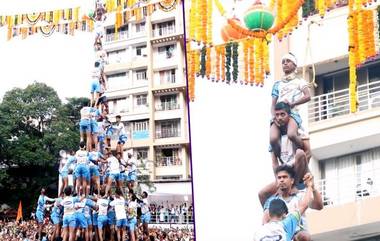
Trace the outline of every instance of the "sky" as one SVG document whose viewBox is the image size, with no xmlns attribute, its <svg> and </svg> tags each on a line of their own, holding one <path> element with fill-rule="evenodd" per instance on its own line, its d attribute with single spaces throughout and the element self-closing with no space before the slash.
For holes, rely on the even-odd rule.
<svg viewBox="0 0 380 241">
<path fill-rule="evenodd" d="M 52 87 L 58 92 L 59 97 L 63 100 L 68 97 L 81 96 L 85 96 L 89 97 L 89 78 L 94 56 L 94 52 L 92 46 L 93 38 L 91 33 L 86 32 L 76 31 L 74 36 L 66 35 L 59 33 L 55 33 L 49 37 L 45 37 L 40 34 L 36 34 L 29 36 L 24 40 L 19 37 L 7 41 L 7 27 L 0 27 L 0 53 L 1 79 L 0 98 L 1 100 L 5 92 L 15 87 L 24 88 L 35 81 L 43 82 Z M 35 12 L 82 6 L 82 10 L 88 8 L 88 0 L 78 1 L 69 1 L 47 0 L 28 1 L 26 0 L 14 0 L 12 1 L 0 1 L 0 14 L 3 15 L 37 11 Z"/>
<path fill-rule="evenodd" d="M 262 212 L 257 197 L 257 192 L 266 184 L 273 180 L 273 175 L 271 171 L 271 163 L 268 152 L 270 92 L 273 79 L 269 78 L 263 88 L 237 85 L 216 84 L 206 80 L 198 80 L 196 86 L 196 101 L 190 104 L 191 143 L 192 153 L 196 227 L 197 231 L 197 240 L 252 240 L 256 228 L 260 225 Z M 75 36 L 63 35 L 58 32 L 47 38 L 37 34 L 30 36 L 25 40 L 16 39 L 6 40 L 6 28 L 2 27 L 0 31 L 0 55 L 1 77 L 0 100 L 4 93 L 14 87 L 25 87 L 34 81 L 45 82 L 56 90 L 61 99 L 76 96 L 89 96 L 88 79 L 93 61 L 92 37 L 91 33 L 76 32 Z M 88 8 L 88 0 L 67 1 L 57 0 L 18 0 L 8 1 L 0 0 L 0 15 L 13 14 L 19 11 L 44 11 L 58 8 L 75 7 L 81 4 Z M 253 1 L 237 1 L 236 15 L 241 16 L 244 11 Z M 215 43 L 220 42 L 220 29 L 214 27 Z M 216 10 L 214 16 L 214 23 L 225 23 Z M 231 0 L 221 0 L 222 4 L 231 9 Z"/>
</svg>

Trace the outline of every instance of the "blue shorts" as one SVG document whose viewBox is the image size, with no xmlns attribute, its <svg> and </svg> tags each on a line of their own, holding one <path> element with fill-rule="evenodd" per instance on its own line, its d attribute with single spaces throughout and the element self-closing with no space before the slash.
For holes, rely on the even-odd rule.
<svg viewBox="0 0 380 241">
<path fill-rule="evenodd" d="M 100 175 L 99 171 L 99 167 L 96 165 L 92 165 L 94 166 L 90 166 L 89 171 L 90 171 L 90 175 L 91 177 L 95 176 L 99 176 Z"/>
<path fill-rule="evenodd" d="M 91 132 L 91 124 L 90 120 L 86 119 L 81 119 L 79 125 L 80 128 L 80 132 Z"/>
<path fill-rule="evenodd" d="M 119 181 L 123 181 L 124 182 L 126 180 L 127 176 L 125 172 L 123 172 L 119 174 Z"/>
<path fill-rule="evenodd" d="M 121 220 L 116 220 L 116 227 L 126 227 L 127 225 L 127 219 L 119 219 Z"/>
<path fill-rule="evenodd" d="M 136 181 L 137 177 L 136 172 L 131 172 L 129 173 L 128 173 L 127 177 L 127 181 Z"/>
<path fill-rule="evenodd" d="M 74 175 L 76 179 L 80 177 L 82 177 L 89 181 L 90 179 L 90 174 L 89 167 L 87 165 L 83 164 L 79 164 L 77 165 L 76 166 L 74 171 Z"/>
<path fill-rule="evenodd" d="M 130 219 L 129 217 L 128 220 L 127 225 L 130 231 L 134 231 L 137 223 L 137 221 L 136 217 Z"/>
<path fill-rule="evenodd" d="M 115 211 L 109 211 L 107 216 L 108 218 L 108 224 L 110 225 L 114 225 L 116 224 L 116 220 Z"/>
<path fill-rule="evenodd" d="M 121 173 L 117 173 L 115 174 L 109 174 L 109 178 L 110 177 L 112 181 L 117 181 L 121 180 L 120 177 L 121 179 L 120 174 Z"/>
<path fill-rule="evenodd" d="M 62 220 L 60 216 L 55 215 L 51 215 L 50 217 L 52 222 L 54 225 L 61 224 L 62 226 Z"/>
<path fill-rule="evenodd" d="M 91 216 L 85 216 L 88 227 L 90 225 L 94 225 L 93 224 Z"/>
<path fill-rule="evenodd" d="M 99 229 L 100 229 L 104 228 L 102 227 L 108 224 L 108 217 L 103 215 L 99 215 L 97 218 L 97 225 Z"/>
<path fill-rule="evenodd" d="M 99 134 L 98 137 L 98 142 L 102 143 L 102 141 L 103 143 L 105 139 L 105 135 L 103 134 Z"/>
<path fill-rule="evenodd" d="M 125 143 L 127 140 L 127 136 L 125 135 L 120 135 L 119 138 L 119 143 L 124 144 L 125 144 Z"/>
<path fill-rule="evenodd" d="M 294 119 L 297 124 L 298 128 L 300 128 L 302 124 L 302 120 L 300 115 L 299 114 L 299 113 L 291 111 L 290 116 Z"/>
<path fill-rule="evenodd" d="M 38 223 L 43 223 L 44 219 L 44 213 L 40 211 L 37 211 L 36 214 L 36 218 Z"/>
<path fill-rule="evenodd" d="M 76 225 L 76 221 L 75 214 L 70 214 L 72 215 L 64 215 L 63 218 L 63 223 L 62 227 L 64 228 L 67 227 L 74 227 L 75 229 Z"/>
<path fill-rule="evenodd" d="M 67 178 L 68 176 L 68 171 L 64 170 L 66 171 L 62 171 L 61 169 L 60 174 L 60 176 L 63 178 Z"/>
<path fill-rule="evenodd" d="M 101 86 L 99 80 L 100 79 L 93 79 L 91 85 L 91 91 L 89 92 L 93 93 L 95 92 L 99 93 L 101 90 Z"/>
<path fill-rule="evenodd" d="M 144 223 L 150 223 L 151 219 L 151 215 L 150 212 L 148 212 L 146 213 L 141 215 L 141 222 Z"/>
<path fill-rule="evenodd" d="M 95 120 L 91 120 L 90 123 L 91 134 L 97 134 L 99 131 L 98 124 Z"/>
<path fill-rule="evenodd" d="M 93 226 L 97 226 L 98 224 L 98 213 L 93 213 L 92 216 L 92 222 Z"/>
<path fill-rule="evenodd" d="M 106 137 L 111 137 L 113 134 L 113 128 L 109 128 L 107 129 L 105 135 L 106 133 Z"/>
<path fill-rule="evenodd" d="M 87 228 L 88 227 L 87 220 L 83 213 L 77 213 L 79 212 L 75 213 L 75 215 L 76 227 L 85 228 Z"/>
</svg>

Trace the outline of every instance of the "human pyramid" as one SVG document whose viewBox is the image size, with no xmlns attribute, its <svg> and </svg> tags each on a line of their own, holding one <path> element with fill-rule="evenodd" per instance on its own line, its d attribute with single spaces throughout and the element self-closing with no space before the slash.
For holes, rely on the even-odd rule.
<svg viewBox="0 0 380 241">
<path fill-rule="evenodd" d="M 270 149 L 272 160 L 272 165 L 276 181 L 268 185 L 259 192 L 259 200 L 264 209 L 263 220 L 263 226 L 255 233 L 255 241 L 289 241 L 293 240 L 300 241 L 310 241 L 311 237 L 308 231 L 304 212 L 309 207 L 313 209 L 321 210 L 323 206 L 321 195 L 314 185 L 313 177 L 309 171 L 308 164 L 311 156 L 309 139 L 307 133 L 302 125 L 302 120 L 299 113 L 299 105 L 306 103 L 310 100 L 310 94 L 307 82 L 296 75 L 297 61 L 294 55 L 290 53 L 282 56 L 282 66 L 284 74 L 281 80 L 275 82 L 272 89 L 272 101 L 271 112 L 272 116 L 270 128 Z"/>
<path fill-rule="evenodd" d="M 124 125 L 121 121 L 121 116 L 116 115 L 116 124 L 112 125 L 107 116 L 109 112 L 105 92 L 107 88 L 107 79 L 104 73 L 104 66 L 107 61 L 105 52 L 102 47 L 102 38 L 104 34 L 103 23 L 106 17 L 105 4 L 97 2 L 93 19 L 95 23 L 95 39 L 94 44 L 96 59 L 91 78 L 91 102 L 89 106 L 84 106 L 80 111 L 81 118 L 80 123 L 80 138 L 79 151 L 70 150 L 66 153 L 59 153 L 63 157 L 60 164 L 60 177 L 62 181 L 57 198 L 53 199 L 46 196 L 43 188 L 37 202 L 36 217 L 38 224 L 38 232 L 40 241 L 43 227 L 45 208 L 52 207 L 50 218 L 55 226 L 54 236 L 55 240 L 73 241 L 79 238 L 86 241 L 99 240 L 115 240 L 115 234 L 118 241 L 124 240 L 128 229 L 128 240 L 134 241 L 138 238 L 136 229 L 138 217 L 143 229 L 143 237 L 144 241 L 149 238 L 148 224 L 150 220 L 149 204 L 147 199 L 148 195 L 145 191 L 139 197 L 134 191 L 137 178 L 137 160 L 128 152 L 128 159 L 124 161 L 123 154 L 124 148 L 127 138 Z M 118 138 L 115 157 L 111 150 L 111 138 L 115 134 Z M 69 174 L 73 174 L 73 186 L 69 185 Z M 127 181 L 128 192 L 124 193 L 124 185 Z M 138 216 L 137 208 L 141 208 L 141 214 Z M 116 190 L 112 191 L 113 184 Z"/>
</svg>

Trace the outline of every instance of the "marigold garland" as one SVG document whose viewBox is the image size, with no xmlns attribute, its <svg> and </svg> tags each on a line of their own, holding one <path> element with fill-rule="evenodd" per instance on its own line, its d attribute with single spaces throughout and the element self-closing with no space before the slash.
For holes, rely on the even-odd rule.
<svg viewBox="0 0 380 241">
<path fill-rule="evenodd" d="M 213 28 L 212 21 L 213 3 L 213 1 L 211 0 L 207 0 L 207 37 L 206 42 L 208 43 L 212 43 L 213 41 L 212 26 Z"/>
<path fill-rule="evenodd" d="M 250 49 L 249 44 L 249 40 L 245 39 L 243 42 L 244 56 L 244 80 L 245 84 L 248 84 L 249 80 L 249 51 Z"/>
<path fill-rule="evenodd" d="M 210 79 L 211 73 L 211 48 L 206 48 L 206 76 L 209 80 Z"/>
<path fill-rule="evenodd" d="M 255 48 L 255 39 L 250 39 L 249 42 L 250 47 L 249 48 L 249 72 L 250 74 L 249 81 L 251 85 L 251 87 L 254 83 L 255 79 L 255 51 L 258 51 Z"/>
<path fill-rule="evenodd" d="M 215 65 L 216 69 L 216 81 L 217 83 L 220 79 L 220 59 L 221 51 L 219 46 L 216 46 L 215 49 L 216 57 L 216 61 Z"/>
<path fill-rule="evenodd" d="M 221 67 L 223 67 L 223 69 L 226 65 L 226 54 L 225 45 L 223 45 L 220 47 L 221 53 Z M 222 82 L 224 82 L 226 77 L 226 72 L 222 70 L 221 73 L 221 78 Z"/>
</svg>

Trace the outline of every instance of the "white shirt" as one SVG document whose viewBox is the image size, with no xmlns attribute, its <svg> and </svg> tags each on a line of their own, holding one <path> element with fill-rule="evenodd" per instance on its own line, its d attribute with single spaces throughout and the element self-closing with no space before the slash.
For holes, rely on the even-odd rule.
<svg viewBox="0 0 380 241">
<path fill-rule="evenodd" d="M 81 120 L 85 120 L 83 119 L 89 120 L 91 117 L 91 107 L 83 107 L 80 112 L 81 116 Z"/>
<path fill-rule="evenodd" d="M 117 220 L 126 219 L 126 211 L 125 207 L 126 203 L 124 198 L 122 197 L 116 198 L 115 196 L 115 198 L 110 204 L 110 206 L 114 206 L 116 218 Z"/>
<path fill-rule="evenodd" d="M 118 135 L 125 135 L 126 133 L 124 124 L 121 122 L 120 123 L 115 125 L 114 128 L 115 130 L 116 128 L 117 134 Z"/>
<path fill-rule="evenodd" d="M 112 174 L 116 174 L 120 173 L 120 166 L 119 161 L 116 157 L 112 156 L 108 158 L 107 158 L 109 169 L 109 173 Z"/>
<path fill-rule="evenodd" d="M 64 216 L 67 215 L 71 215 L 75 213 L 75 203 L 79 201 L 79 198 L 77 197 L 66 197 L 61 201 L 60 205 L 63 206 L 64 210 Z"/>
<path fill-rule="evenodd" d="M 142 215 L 143 214 L 145 214 L 149 212 L 149 203 L 147 198 L 142 199 L 143 203 L 140 204 L 141 208 Z"/>
<path fill-rule="evenodd" d="M 78 150 L 75 155 L 77 162 L 77 164 L 87 164 L 88 158 L 88 152 L 84 150 Z"/>
<path fill-rule="evenodd" d="M 107 216 L 108 207 L 109 203 L 109 200 L 107 199 L 98 199 L 97 201 L 98 211 L 98 215 Z"/>
<path fill-rule="evenodd" d="M 127 160 L 128 170 L 128 172 L 132 172 L 136 171 L 137 167 L 136 168 L 137 162 L 137 160 L 132 156 L 131 158 Z"/>
<path fill-rule="evenodd" d="M 136 201 L 130 201 L 128 205 L 128 217 L 129 219 L 133 218 L 137 216 L 137 206 L 138 206 Z"/>
</svg>

